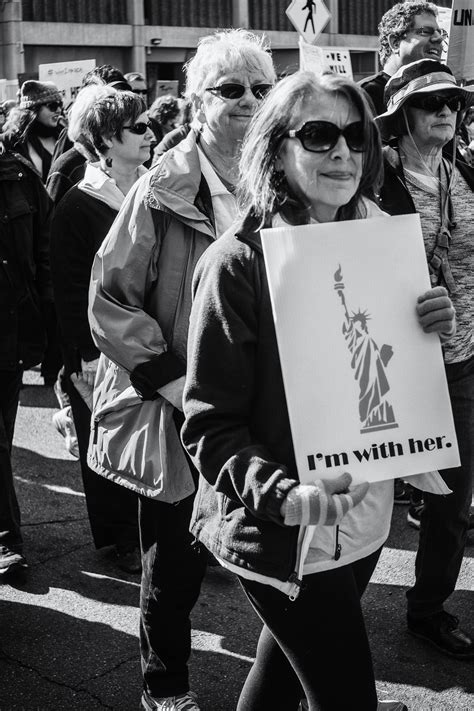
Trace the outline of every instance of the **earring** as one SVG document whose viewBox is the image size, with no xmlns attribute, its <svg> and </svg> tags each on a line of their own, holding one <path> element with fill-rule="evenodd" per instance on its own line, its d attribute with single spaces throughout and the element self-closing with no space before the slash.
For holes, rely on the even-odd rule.
<svg viewBox="0 0 474 711">
<path fill-rule="evenodd" d="M 112 165 L 113 161 L 111 157 L 107 157 L 105 160 L 106 166 L 110 168 Z"/>
</svg>

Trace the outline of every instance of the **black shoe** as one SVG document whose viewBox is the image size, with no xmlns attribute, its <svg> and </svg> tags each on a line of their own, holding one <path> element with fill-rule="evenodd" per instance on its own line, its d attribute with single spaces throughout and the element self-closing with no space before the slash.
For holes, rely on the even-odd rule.
<svg viewBox="0 0 474 711">
<path fill-rule="evenodd" d="M 407 615 L 408 632 L 413 635 L 422 639 L 430 643 L 442 652 L 450 656 L 460 659 L 469 659 L 474 657 L 474 642 L 466 633 L 459 628 L 459 622 L 458 618 L 443 610 L 443 611 L 427 618 L 417 620 Z"/>
<path fill-rule="evenodd" d="M 401 479 L 394 479 L 394 503 L 397 504 L 408 505 L 410 502 L 410 498 L 412 487 L 408 483 Z"/>
<path fill-rule="evenodd" d="M 418 503 L 410 505 L 407 514 L 407 523 L 412 527 L 420 531 L 421 523 L 421 516 L 424 508 L 424 504 L 422 500 Z"/>
<path fill-rule="evenodd" d="M 124 545 L 116 544 L 116 558 L 118 567 L 123 571 L 129 573 L 141 573 L 142 568 L 141 563 L 141 558 L 140 549 L 132 544 Z"/>
</svg>

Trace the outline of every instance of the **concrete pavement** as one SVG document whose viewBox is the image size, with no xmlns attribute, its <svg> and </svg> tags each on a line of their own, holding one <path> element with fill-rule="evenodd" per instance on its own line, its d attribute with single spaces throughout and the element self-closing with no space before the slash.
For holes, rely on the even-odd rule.
<svg viewBox="0 0 474 711">
<path fill-rule="evenodd" d="M 95 551 L 91 543 L 78 463 L 69 456 L 50 421 L 56 405 L 52 389 L 44 387 L 37 371 L 26 373 L 27 386 L 22 391 L 14 449 L 16 485 L 22 511 L 25 542 L 30 568 L 27 580 L 0 585 L 0 711 L 89 710 L 112 709 L 118 711 L 137 710 L 141 684 L 137 639 L 139 577 L 118 572 L 110 551 Z M 404 592 L 411 583 L 418 534 L 405 523 L 406 507 L 395 507 L 392 534 L 363 601 L 372 648 L 380 698 L 400 698 L 414 711 L 465 711 L 474 709 L 473 663 L 462 662 L 445 657 L 406 634 L 404 622 Z M 202 711 L 232 711 L 253 658 L 260 625 L 232 576 L 218 568 L 210 568 L 193 617 L 192 684 L 200 699 Z M 474 609 L 474 538 L 468 548 L 458 586 L 449 608 L 468 625 Z"/>
</svg>

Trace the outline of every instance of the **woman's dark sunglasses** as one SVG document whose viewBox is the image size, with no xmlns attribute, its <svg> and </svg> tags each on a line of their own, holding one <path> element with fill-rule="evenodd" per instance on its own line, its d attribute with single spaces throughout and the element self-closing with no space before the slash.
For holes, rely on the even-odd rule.
<svg viewBox="0 0 474 711">
<path fill-rule="evenodd" d="M 123 126 L 123 129 L 127 129 L 132 133 L 138 135 L 144 135 L 149 127 L 151 129 L 151 122 L 138 122 L 133 125 L 127 126 Z"/>
<path fill-rule="evenodd" d="M 446 105 L 452 112 L 458 112 L 464 109 L 466 105 L 465 98 L 461 95 L 446 96 L 440 95 L 419 95 L 413 97 L 409 102 L 410 106 L 424 110 L 428 112 L 437 112 Z"/>
<path fill-rule="evenodd" d="M 63 102 L 50 102 L 45 104 L 45 105 L 51 112 L 55 112 L 59 109 L 62 110 L 63 106 Z"/>
<path fill-rule="evenodd" d="M 246 87 L 237 83 L 224 83 L 219 86 L 206 88 L 208 89 L 205 90 L 219 95 L 225 99 L 238 99 L 242 97 L 246 91 Z M 273 85 L 269 84 L 257 84 L 249 88 L 254 96 L 259 100 L 263 99 L 270 90 Z"/>
<path fill-rule="evenodd" d="M 311 152 L 320 153 L 332 150 L 336 145 L 341 135 L 344 136 L 346 142 L 349 149 L 355 152 L 363 152 L 366 148 L 367 143 L 363 125 L 361 121 L 351 123 L 341 129 L 336 125 L 330 122 L 324 121 L 308 121 L 298 130 L 290 130 L 284 135 L 286 137 L 299 139 L 304 149 Z"/>
</svg>

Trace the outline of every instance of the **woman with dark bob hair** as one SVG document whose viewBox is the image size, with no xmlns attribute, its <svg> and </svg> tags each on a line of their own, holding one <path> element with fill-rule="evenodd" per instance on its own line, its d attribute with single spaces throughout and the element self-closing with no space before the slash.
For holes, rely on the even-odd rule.
<svg viewBox="0 0 474 711">
<path fill-rule="evenodd" d="M 236 573 L 249 600 L 264 623 L 255 660 L 239 700 L 238 711 L 296 710 L 300 705 L 313 711 L 404 709 L 404 704 L 377 700 L 371 656 L 360 603 L 389 531 L 393 499 L 393 481 L 354 485 L 348 471 L 333 479 L 319 479 L 310 484 L 299 484 L 259 230 L 263 226 L 294 225 L 384 216 L 372 199 L 380 183 L 381 143 L 364 94 L 356 84 L 333 74 L 317 78 L 313 73 L 299 72 L 281 81 L 268 95 L 252 121 L 242 150 L 239 194 L 244 218 L 206 251 L 196 268 L 188 347 L 188 367 L 184 399 L 185 422 L 182 439 L 201 475 L 191 528 L 195 536 L 210 549 L 224 567 Z M 424 293 L 416 307 L 423 330 L 451 333 L 455 316 L 444 288 Z M 308 525 L 315 526 L 314 535 L 303 536 Z"/>
<path fill-rule="evenodd" d="M 82 475 L 93 539 L 97 548 L 114 545 L 119 567 L 129 572 L 136 572 L 141 568 L 138 541 L 137 498 L 135 493 L 99 476 L 87 466 L 87 454 L 91 417 L 90 406 L 78 391 L 91 393 L 100 354 L 92 339 L 88 319 L 88 291 L 92 265 L 95 254 L 108 232 L 129 190 L 139 177 L 146 172 L 142 165 L 148 158 L 153 135 L 147 121 L 145 102 L 141 97 L 129 91 L 117 91 L 109 87 L 94 85 L 81 90 L 76 100 L 81 114 L 81 134 L 89 152 L 95 152 L 96 161 L 87 163 L 84 178 L 67 192 L 57 205 L 53 221 L 51 240 L 51 261 L 55 299 L 61 335 L 65 367 L 64 385 L 70 401 L 77 434 Z"/>
</svg>

